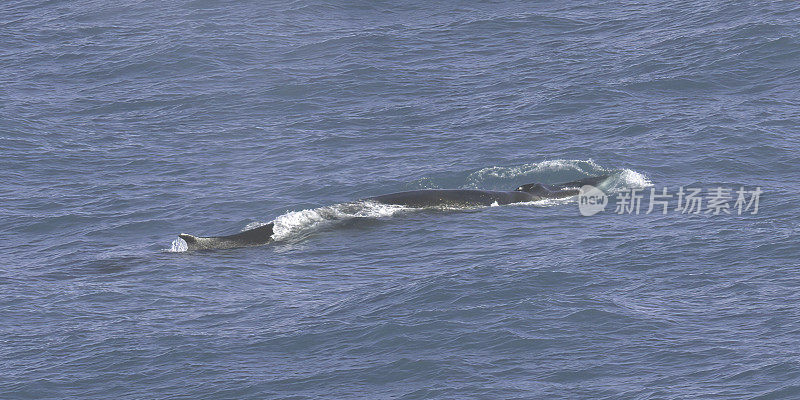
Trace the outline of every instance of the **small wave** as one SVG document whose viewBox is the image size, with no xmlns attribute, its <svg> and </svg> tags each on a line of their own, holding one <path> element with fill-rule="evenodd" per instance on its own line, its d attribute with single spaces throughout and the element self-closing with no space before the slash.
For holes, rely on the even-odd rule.
<svg viewBox="0 0 800 400">
<path fill-rule="evenodd" d="M 627 188 L 642 188 L 652 186 L 652 182 L 643 174 L 629 169 L 623 169 L 619 174 L 617 183 L 618 187 Z"/>
<path fill-rule="evenodd" d="M 639 188 L 653 185 L 644 174 L 628 169 L 621 169 L 607 168 L 599 165 L 592 160 L 575 160 L 558 159 L 507 167 L 496 166 L 484 168 L 468 175 L 462 188 L 498 190 L 509 190 L 520 185 L 533 182 L 552 183 L 566 182 L 588 177 L 606 174 L 612 177 L 602 185 L 601 189 L 611 192 L 627 188 Z"/>
<path fill-rule="evenodd" d="M 523 175 L 527 175 L 533 172 L 539 172 L 559 170 L 572 170 L 584 173 L 592 171 L 606 170 L 597 164 L 592 160 L 573 160 L 557 159 L 555 160 L 546 160 L 541 162 L 525 164 L 517 166 L 505 167 L 496 166 L 484 168 L 473 173 L 468 179 L 477 177 L 478 178 L 489 176 L 504 178 L 514 178 Z"/>
<path fill-rule="evenodd" d="M 356 218 L 378 218 L 389 217 L 400 212 L 411 210 L 410 208 L 394 205 L 388 205 L 370 201 L 359 201 L 348 203 L 343 203 L 322 207 L 297 211 L 291 211 L 274 218 L 273 239 L 277 241 L 290 241 L 303 237 L 309 233 L 329 226 L 336 223 Z M 249 224 L 244 230 L 251 229 L 266 224 L 262 222 Z"/>
<path fill-rule="evenodd" d="M 178 238 L 173 240 L 169 249 L 166 249 L 167 252 L 184 252 L 188 251 L 188 244 L 182 239 Z"/>
<path fill-rule="evenodd" d="M 580 178 L 608 173 L 613 171 L 601 167 L 592 160 L 573 160 L 558 159 L 507 167 L 494 166 L 481 169 L 468 175 L 462 188 L 476 189 L 509 190 L 520 185 L 533 182 L 554 183 L 569 181 Z"/>
</svg>

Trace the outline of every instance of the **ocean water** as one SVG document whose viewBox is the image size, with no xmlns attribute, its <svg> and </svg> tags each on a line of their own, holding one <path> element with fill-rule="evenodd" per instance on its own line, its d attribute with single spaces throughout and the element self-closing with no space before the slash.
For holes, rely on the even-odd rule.
<svg viewBox="0 0 800 400">
<path fill-rule="evenodd" d="M 800 219 L 797 212 L 800 195 L 800 4 L 794 1 L 426 2 L 346 1 L 228 2 L 211 1 L 121 2 L 9 0 L 0 5 L 0 393 L 1 399 L 562 399 L 800 399 Z M 353 200 L 398 191 L 431 188 L 511 189 L 529 182 L 553 183 L 611 173 L 610 195 L 636 188 L 760 188 L 763 192 L 757 214 L 615 213 L 612 207 L 591 217 L 581 216 L 576 199 L 487 208 L 418 210 L 350 204 Z M 185 251 L 177 233 L 229 234 L 275 220 L 278 241 L 265 246 L 202 252 Z"/>
</svg>

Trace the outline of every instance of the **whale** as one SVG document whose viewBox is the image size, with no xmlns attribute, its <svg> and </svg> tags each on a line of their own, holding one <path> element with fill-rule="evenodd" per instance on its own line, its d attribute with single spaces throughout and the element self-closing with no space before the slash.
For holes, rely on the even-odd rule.
<svg viewBox="0 0 800 400">
<path fill-rule="evenodd" d="M 272 241 L 274 222 L 262 226 L 231 235 L 223 236 L 200 237 L 184 233 L 177 235 L 185 241 L 189 250 L 207 250 L 233 248 L 260 245 L 268 243 Z"/>
<path fill-rule="evenodd" d="M 607 179 L 609 175 L 602 175 L 564 183 L 554 184 L 533 183 L 522 185 L 511 191 L 497 191 L 473 189 L 428 189 L 398 192 L 361 199 L 388 205 L 395 205 L 418 209 L 443 207 L 452 208 L 461 208 L 502 205 L 551 199 L 567 198 L 578 195 L 581 187 L 585 185 L 597 186 Z M 268 244 L 273 241 L 274 229 L 274 221 L 267 224 L 227 236 L 213 236 L 203 237 L 182 233 L 177 236 L 186 242 L 188 250 L 208 250 L 234 248 Z"/>
</svg>

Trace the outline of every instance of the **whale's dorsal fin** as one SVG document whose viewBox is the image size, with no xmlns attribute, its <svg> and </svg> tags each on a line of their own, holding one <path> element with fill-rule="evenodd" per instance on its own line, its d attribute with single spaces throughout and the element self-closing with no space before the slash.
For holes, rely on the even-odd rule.
<svg viewBox="0 0 800 400">
<path fill-rule="evenodd" d="M 271 223 L 261 226 L 235 234 L 226 236 L 200 237 L 183 233 L 177 235 L 186 242 L 189 250 L 217 249 L 239 247 L 265 244 L 272 240 L 274 223 Z"/>
<path fill-rule="evenodd" d="M 229 240 L 233 240 L 248 244 L 262 244 L 268 242 L 273 233 L 274 222 L 269 223 L 237 234 L 224 237 Z"/>
<path fill-rule="evenodd" d="M 198 238 L 194 236 L 189 234 L 182 233 L 178 235 L 178 236 L 185 241 L 186 241 L 187 244 L 192 244 L 197 243 L 197 240 Z"/>
<path fill-rule="evenodd" d="M 519 187 L 514 191 L 520 191 L 532 194 L 536 196 L 543 197 L 549 197 L 553 192 L 546 186 L 539 183 L 532 183 L 530 184 L 526 184 Z"/>
</svg>

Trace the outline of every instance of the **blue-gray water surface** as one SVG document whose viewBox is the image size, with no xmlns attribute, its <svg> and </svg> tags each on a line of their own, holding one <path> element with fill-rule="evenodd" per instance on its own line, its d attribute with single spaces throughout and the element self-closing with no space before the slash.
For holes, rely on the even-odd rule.
<svg viewBox="0 0 800 400">
<path fill-rule="evenodd" d="M 800 256 L 799 245 L 800 5 L 795 1 L 629 1 L 585 2 L 293 0 L 284 2 L 212 1 L 123 2 L 10 0 L 0 6 L 0 399 L 390 399 L 571 399 L 800 398 Z M 612 208 L 590 217 L 580 215 L 576 200 L 485 208 L 411 211 L 348 205 L 352 200 L 398 191 L 431 188 L 512 189 L 527 182 L 555 183 L 606 173 L 616 177 L 615 189 L 699 187 L 762 188 L 758 213 L 615 213 Z M 281 224 L 280 239 L 266 246 L 199 252 L 185 251 L 176 234 L 229 234 L 274 220 Z"/>
</svg>

